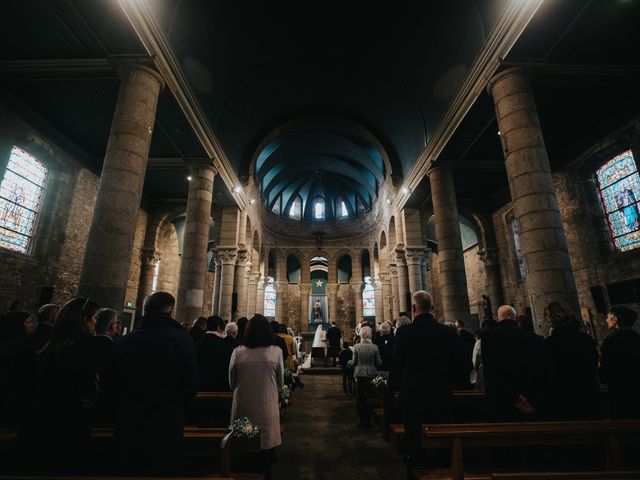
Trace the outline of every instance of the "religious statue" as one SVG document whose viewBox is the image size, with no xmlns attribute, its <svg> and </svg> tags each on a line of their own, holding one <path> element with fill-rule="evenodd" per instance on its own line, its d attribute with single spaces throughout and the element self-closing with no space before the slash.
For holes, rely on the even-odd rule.
<svg viewBox="0 0 640 480">
<path fill-rule="evenodd" d="M 319 299 L 317 299 L 315 303 L 313 308 L 314 314 L 314 322 L 318 323 L 322 323 L 323 320 L 322 315 L 322 308 L 321 303 Z"/>
</svg>

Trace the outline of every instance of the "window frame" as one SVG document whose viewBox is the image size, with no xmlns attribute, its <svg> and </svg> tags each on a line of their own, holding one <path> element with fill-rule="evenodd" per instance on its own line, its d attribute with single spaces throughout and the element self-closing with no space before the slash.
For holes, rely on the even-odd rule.
<svg viewBox="0 0 640 480">
<path fill-rule="evenodd" d="M 0 246 L 0 252 L 6 254 L 23 256 L 32 258 L 35 252 L 42 218 L 46 215 L 47 209 L 46 207 L 47 199 L 52 180 L 53 172 L 49 165 L 38 156 L 32 153 L 32 149 L 17 143 L 12 143 L 7 155 L 0 164 L 0 185 L 4 180 L 8 170 L 32 184 L 41 189 L 40 200 L 36 210 L 32 210 L 27 207 L 20 205 L 19 206 L 34 212 L 35 216 L 30 236 L 15 232 L 19 235 L 27 237 L 29 240 L 25 252 L 7 248 Z M 43 182 L 40 186 L 20 174 L 9 169 L 9 165 L 14 149 L 20 149 L 35 160 L 47 171 Z M 6 227 L 2 226 L 2 228 L 12 231 Z M 10 199 L 4 199 L 12 203 Z"/>
</svg>

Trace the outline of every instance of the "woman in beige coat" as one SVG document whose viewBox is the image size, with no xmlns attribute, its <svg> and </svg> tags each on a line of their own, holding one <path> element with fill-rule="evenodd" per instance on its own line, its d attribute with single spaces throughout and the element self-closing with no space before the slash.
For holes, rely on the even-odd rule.
<svg viewBox="0 0 640 480">
<path fill-rule="evenodd" d="M 252 423 L 260 428 L 260 445 L 267 459 L 267 479 L 271 464 L 275 457 L 275 447 L 281 444 L 279 405 L 279 396 L 278 389 L 284 385 L 284 369 L 281 349 L 274 345 L 273 333 L 269 323 L 263 315 L 255 315 L 248 323 L 244 338 L 243 345 L 234 350 L 231 357 L 229 371 L 229 383 L 234 392 L 231 416 L 231 422 L 238 418 L 247 417 Z"/>
</svg>

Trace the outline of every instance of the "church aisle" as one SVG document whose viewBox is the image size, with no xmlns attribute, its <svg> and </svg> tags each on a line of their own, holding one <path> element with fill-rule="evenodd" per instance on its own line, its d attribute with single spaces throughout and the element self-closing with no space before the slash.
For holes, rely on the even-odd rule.
<svg viewBox="0 0 640 480">
<path fill-rule="evenodd" d="M 403 461 L 380 436 L 379 430 L 375 428 L 368 431 L 359 430 L 355 426 L 358 421 L 356 413 L 355 397 L 342 396 L 341 377 L 332 375 L 306 375 L 302 377 L 306 388 L 297 390 L 292 398 L 293 403 L 285 418 L 285 429 L 282 446 L 278 448 L 279 462 L 272 468 L 272 478 L 279 480 L 310 479 L 317 480 L 350 480 L 379 479 L 392 480 L 405 478 L 405 471 Z"/>
</svg>

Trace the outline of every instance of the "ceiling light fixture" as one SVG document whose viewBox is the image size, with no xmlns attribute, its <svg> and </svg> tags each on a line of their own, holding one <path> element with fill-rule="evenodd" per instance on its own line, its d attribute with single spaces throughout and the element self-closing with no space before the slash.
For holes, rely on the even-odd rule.
<svg viewBox="0 0 640 480">
<path fill-rule="evenodd" d="M 242 191 L 242 187 L 238 186 L 237 185 L 234 189 L 234 190 L 236 193 L 240 193 Z"/>
<path fill-rule="evenodd" d="M 390 198 L 389 200 L 387 197 L 386 202 L 389 204 L 391 204 Z"/>
<path fill-rule="evenodd" d="M 498 130 L 497 135 L 500 136 L 501 134 L 500 130 L 499 132 Z"/>
<path fill-rule="evenodd" d="M 192 179 L 192 177 L 190 176 L 185 177 L 187 178 L 187 181 L 191 181 Z"/>
<path fill-rule="evenodd" d="M 402 189 L 402 193 L 405 194 L 410 194 L 411 192 L 411 190 L 407 187 L 403 187 Z"/>
<path fill-rule="evenodd" d="M 250 201 L 250 204 L 254 204 L 255 203 L 255 199 L 252 198 Z"/>
</svg>

